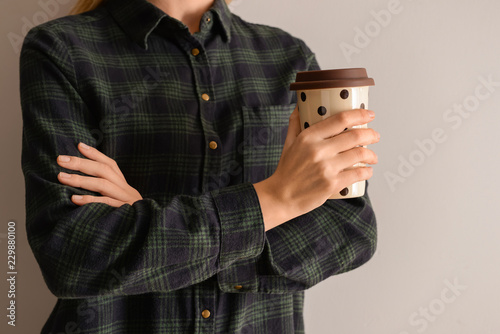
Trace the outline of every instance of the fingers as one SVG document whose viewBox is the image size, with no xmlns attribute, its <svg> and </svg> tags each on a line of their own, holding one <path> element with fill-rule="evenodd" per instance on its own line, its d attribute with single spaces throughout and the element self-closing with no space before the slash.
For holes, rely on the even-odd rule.
<svg viewBox="0 0 500 334">
<path fill-rule="evenodd" d="M 85 174 L 109 180 L 110 181 L 115 184 L 120 184 L 124 182 L 123 176 L 117 174 L 114 168 L 107 164 L 102 162 L 102 159 L 100 162 L 92 160 L 79 158 L 78 157 L 61 155 L 57 159 L 57 163 L 62 167 L 72 170 L 79 171 Z"/>
<path fill-rule="evenodd" d="M 87 196 L 74 195 L 71 200 L 77 205 L 81 205 L 94 202 L 98 202 L 108 204 L 117 208 L 125 203 L 127 203 L 131 205 L 142 198 L 141 194 L 135 189 L 128 184 L 115 161 L 97 150 L 81 143 L 78 146 L 79 151 L 88 159 L 71 156 L 58 156 L 57 163 L 64 168 L 81 172 L 87 175 L 70 174 L 62 172 L 57 175 L 58 179 L 62 184 L 87 190 L 99 193 L 105 197 Z"/>
<path fill-rule="evenodd" d="M 320 137 L 324 139 L 329 138 L 338 134 L 344 131 L 344 129 L 353 127 L 354 126 L 362 125 L 370 122 L 374 119 L 375 115 L 373 111 L 369 110 L 361 109 L 354 109 L 356 110 L 351 110 L 340 112 L 328 118 L 309 127 L 309 131 Z"/>
<path fill-rule="evenodd" d="M 358 163 L 362 163 L 367 164 L 374 165 L 378 163 L 378 157 L 372 150 L 362 147 L 357 147 L 341 153 L 337 155 L 335 163 L 339 165 L 339 168 L 346 169 Z"/>
<path fill-rule="evenodd" d="M 376 131 L 370 128 L 361 128 L 359 129 L 352 129 L 343 132 L 333 137 L 329 138 L 325 140 L 325 144 L 333 146 L 336 152 L 342 152 L 348 150 L 357 146 L 364 146 L 372 144 L 379 142 L 380 138 L 380 134 Z"/>
<path fill-rule="evenodd" d="M 339 178 L 338 183 L 344 186 L 350 185 L 360 181 L 369 180 L 373 175 L 373 168 L 369 167 L 359 167 L 355 168 L 349 169 L 343 171 L 343 172 L 339 173 Z"/>
<path fill-rule="evenodd" d="M 124 179 L 124 177 L 121 171 L 116 163 L 116 161 L 110 158 L 98 150 L 85 144 L 80 142 L 78 146 L 79 151 L 86 157 L 90 159 L 103 164 L 110 167 L 117 175 Z"/>
<path fill-rule="evenodd" d="M 120 207 L 126 203 L 118 200 L 107 197 L 100 197 L 88 195 L 73 195 L 71 198 L 72 202 L 77 205 L 81 206 L 86 204 L 95 203 L 102 203 L 115 207 Z"/>
<path fill-rule="evenodd" d="M 324 166 L 328 166 L 331 173 L 332 177 L 341 173 L 342 172 L 347 170 L 359 168 L 360 166 L 364 167 L 365 164 L 374 165 L 378 163 L 378 156 L 371 150 L 367 148 L 363 147 L 356 147 L 349 150 L 331 155 L 328 154 L 327 151 L 321 150 L 323 151 L 318 154 L 324 157 L 323 158 L 315 159 L 311 159 L 319 161 L 324 160 L 322 163 Z"/>
<path fill-rule="evenodd" d="M 301 131 L 300 123 L 300 119 L 298 110 L 297 106 L 290 116 L 289 121 L 289 125 L 286 138 L 285 140 L 284 149 L 289 147 L 290 146 Z"/>
<path fill-rule="evenodd" d="M 117 200 L 122 201 L 127 201 L 128 195 L 125 190 L 105 179 L 93 177 L 89 177 L 72 174 L 68 174 L 61 171 L 58 175 L 58 180 L 63 184 L 92 191 L 97 192 L 105 196 L 109 196 Z"/>
</svg>

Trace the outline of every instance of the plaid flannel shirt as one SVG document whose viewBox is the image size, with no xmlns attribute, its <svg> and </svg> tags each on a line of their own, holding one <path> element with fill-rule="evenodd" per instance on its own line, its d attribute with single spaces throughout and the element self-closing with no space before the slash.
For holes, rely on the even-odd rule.
<svg viewBox="0 0 500 334">
<path fill-rule="evenodd" d="M 269 177 L 277 167 L 296 97 L 288 88 L 298 71 L 319 69 L 314 55 L 303 42 L 276 28 L 248 23 L 229 11 L 224 1 L 216 0 L 212 8 L 203 15 L 199 32 L 191 35 L 186 27 L 145 0 L 109 0 L 93 11 L 54 20 L 33 28 L 25 39 L 20 60 L 21 100 L 24 120 L 22 163 L 26 184 L 26 205 L 28 238 L 47 285 L 58 301 L 42 333 L 303 333 L 303 291 L 329 277 L 356 268 L 370 259 L 376 248 L 376 222 L 368 196 L 347 200 L 328 200 L 318 208 L 265 233 L 258 199 L 252 184 Z M 70 195 L 92 193 L 60 184 L 56 176 L 62 169 L 55 162 L 59 154 L 81 156 L 75 147 L 79 141 L 92 145 L 115 160 L 129 183 L 142 194 L 144 200 L 117 208 L 97 203 L 78 207 L 70 201 Z"/>
</svg>

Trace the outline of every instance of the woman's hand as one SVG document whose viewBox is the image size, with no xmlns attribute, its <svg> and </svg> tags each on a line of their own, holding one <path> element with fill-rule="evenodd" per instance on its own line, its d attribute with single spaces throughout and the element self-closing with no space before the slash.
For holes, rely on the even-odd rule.
<svg viewBox="0 0 500 334">
<path fill-rule="evenodd" d="M 73 203 L 81 206 L 90 203 L 104 203 L 114 207 L 119 207 L 125 204 L 132 204 L 137 201 L 142 199 L 141 194 L 135 189 L 128 184 L 115 161 L 94 148 L 88 146 L 80 142 L 78 148 L 81 153 L 89 159 L 84 159 L 72 156 L 59 155 L 56 162 L 62 167 L 72 170 L 78 171 L 91 176 L 83 176 L 75 174 L 70 174 L 62 172 L 58 173 L 58 180 L 63 184 L 88 190 L 100 193 L 104 196 L 78 195 L 73 195 L 71 199 Z"/>
<path fill-rule="evenodd" d="M 345 129 L 371 122 L 374 118 L 374 113 L 369 110 L 360 109 L 341 112 L 313 125 L 301 132 L 298 110 L 296 108 L 291 116 L 287 135 L 282 154 L 275 173 L 268 178 L 254 185 L 260 202 L 266 231 L 279 225 L 284 222 L 310 211 L 323 204 L 331 195 L 356 182 L 369 179 L 373 172 L 371 167 L 362 167 L 352 168 L 356 163 L 377 164 L 377 156 L 373 151 L 363 146 L 379 142 L 379 134 L 371 128 L 362 128 L 345 131 Z"/>
</svg>

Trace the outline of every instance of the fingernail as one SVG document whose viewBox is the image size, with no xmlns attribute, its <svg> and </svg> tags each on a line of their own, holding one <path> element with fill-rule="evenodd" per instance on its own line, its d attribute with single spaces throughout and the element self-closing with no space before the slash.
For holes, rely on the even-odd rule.
<svg viewBox="0 0 500 334">
<path fill-rule="evenodd" d="M 71 174 L 66 173 L 62 172 L 60 172 L 59 175 L 60 177 L 65 178 L 71 178 Z"/>
<path fill-rule="evenodd" d="M 372 118 L 376 117 L 375 116 L 375 115 L 374 111 L 370 110 L 367 110 L 368 115 Z"/>
<path fill-rule="evenodd" d="M 63 162 L 69 162 L 71 160 L 69 156 L 61 155 L 58 157 L 58 161 Z"/>
<path fill-rule="evenodd" d="M 73 194 L 72 199 L 77 200 L 82 200 L 83 198 L 83 196 L 79 195 L 74 195 Z"/>
<path fill-rule="evenodd" d="M 91 147 L 81 142 L 80 145 L 81 148 L 86 149 L 90 149 Z"/>
</svg>

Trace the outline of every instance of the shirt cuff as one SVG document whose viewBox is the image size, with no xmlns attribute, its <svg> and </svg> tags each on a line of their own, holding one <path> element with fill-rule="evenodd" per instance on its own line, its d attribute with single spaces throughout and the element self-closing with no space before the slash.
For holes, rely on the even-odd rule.
<svg viewBox="0 0 500 334">
<path fill-rule="evenodd" d="M 221 227 L 221 239 L 219 265 L 219 269 L 223 269 L 229 266 L 236 261 L 246 259 L 257 257 L 262 253 L 264 247 L 265 233 L 263 218 L 257 194 L 251 182 L 228 187 L 211 192 L 218 211 Z"/>
</svg>

